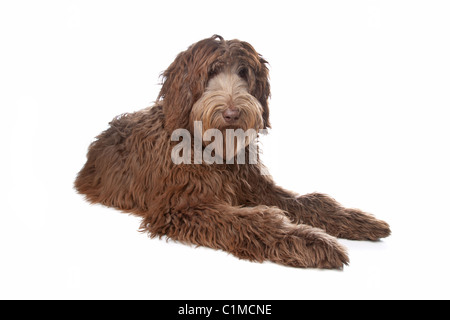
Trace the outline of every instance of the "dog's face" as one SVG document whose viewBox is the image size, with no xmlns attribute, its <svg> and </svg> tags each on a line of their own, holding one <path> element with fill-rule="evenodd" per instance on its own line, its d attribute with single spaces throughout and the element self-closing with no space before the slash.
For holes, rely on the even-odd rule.
<svg viewBox="0 0 450 320">
<path fill-rule="evenodd" d="M 270 95 L 270 88 L 268 78 L 267 62 L 260 56 L 250 44 L 237 40 L 225 41 L 221 36 L 214 36 L 193 44 L 188 50 L 179 54 L 175 60 L 163 74 L 163 85 L 158 100 L 163 99 L 163 108 L 166 119 L 166 129 L 170 131 L 178 129 L 187 129 L 193 132 L 194 121 L 202 121 L 203 131 L 210 129 L 218 129 L 222 131 L 229 129 L 257 130 L 270 127 L 269 118 L 268 99 Z"/>
<path fill-rule="evenodd" d="M 259 100 L 249 93 L 249 84 L 247 81 L 249 70 L 244 66 L 239 66 L 236 62 L 235 64 L 226 66 L 212 73 L 202 95 L 194 104 L 191 110 L 190 117 L 190 126 L 196 121 L 201 121 L 203 130 L 216 129 L 223 131 L 227 129 L 242 129 L 245 131 L 249 129 L 253 129 L 257 131 L 264 127 L 263 114 L 264 110 Z"/>
</svg>

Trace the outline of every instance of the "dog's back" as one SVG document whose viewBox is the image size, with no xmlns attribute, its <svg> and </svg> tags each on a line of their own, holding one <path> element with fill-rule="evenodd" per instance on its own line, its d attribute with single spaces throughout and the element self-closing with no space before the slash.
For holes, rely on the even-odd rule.
<svg viewBox="0 0 450 320">
<path fill-rule="evenodd" d="M 147 207 L 146 197 L 149 193 L 148 189 L 152 187 L 152 181 L 156 179 L 154 170 L 158 165 L 153 153 L 159 151 L 154 149 L 161 146 L 161 140 L 168 140 L 163 129 L 164 117 L 161 105 L 154 106 L 134 113 L 121 115 L 109 123 L 110 127 L 99 135 L 89 148 L 86 163 L 76 178 L 75 187 L 80 194 L 84 194 L 89 202 L 102 204 L 138 214 Z"/>
</svg>

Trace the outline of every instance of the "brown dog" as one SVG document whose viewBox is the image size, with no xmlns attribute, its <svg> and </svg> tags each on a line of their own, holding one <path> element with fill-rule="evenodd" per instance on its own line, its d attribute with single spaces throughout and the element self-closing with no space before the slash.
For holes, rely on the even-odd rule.
<svg viewBox="0 0 450 320">
<path fill-rule="evenodd" d="M 221 36 L 214 36 L 194 44 L 179 55 L 163 74 L 164 79 L 158 100 L 154 106 L 135 113 L 122 115 L 114 119 L 106 130 L 90 145 L 86 163 L 75 181 L 75 188 L 92 203 L 99 203 L 141 216 L 143 220 L 140 227 L 154 237 L 166 236 L 178 241 L 227 251 L 240 258 L 261 262 L 267 260 L 296 267 L 340 268 L 349 261 L 345 250 L 334 237 L 358 240 L 376 240 L 390 235 L 389 225 L 360 210 L 345 208 L 328 196 L 316 193 L 300 196 L 278 187 L 268 175 L 263 174 L 264 169 L 258 158 L 255 164 L 232 163 L 240 149 L 235 147 L 231 156 L 227 153 L 226 163 L 199 161 L 174 163 L 173 150 L 176 144 L 172 134 L 179 128 L 193 136 L 196 130 L 194 123 L 201 123 L 201 137 L 210 129 L 216 129 L 225 134 L 232 129 L 253 130 L 257 131 L 270 127 L 268 101 L 270 90 L 267 63 L 248 43 L 236 40 L 226 41 Z M 188 160 L 207 149 L 209 142 L 197 143 L 188 139 L 182 141 L 190 147 L 182 151 Z M 250 156 L 252 139 L 246 139 L 241 151 Z M 222 155 L 220 146 L 229 147 L 229 139 L 214 150 L 217 154 Z"/>
</svg>

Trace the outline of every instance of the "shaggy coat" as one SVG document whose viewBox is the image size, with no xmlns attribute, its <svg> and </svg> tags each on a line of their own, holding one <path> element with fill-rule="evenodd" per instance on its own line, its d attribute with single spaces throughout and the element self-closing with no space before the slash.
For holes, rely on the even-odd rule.
<svg viewBox="0 0 450 320">
<path fill-rule="evenodd" d="M 224 250 L 239 258 L 258 262 L 269 261 L 294 267 L 341 268 L 349 262 L 345 248 L 338 243 L 336 237 L 357 240 L 377 240 L 391 234 L 388 224 L 360 210 L 345 208 L 329 196 L 317 193 L 299 196 L 276 185 L 269 175 L 262 174 L 263 167 L 259 160 L 257 164 L 174 164 L 170 155 L 176 142 L 171 139 L 173 131 L 181 128 L 193 133 L 193 121 L 202 121 L 204 127 L 220 129 L 237 128 L 261 130 L 270 127 L 268 101 L 270 94 L 267 63 L 249 43 L 236 40 L 226 41 L 221 36 L 214 36 L 194 44 L 179 55 L 164 73 L 161 91 L 154 106 L 134 113 L 121 115 L 112 120 L 108 129 L 99 135 L 89 148 L 86 163 L 77 176 L 74 188 L 91 203 L 99 203 L 142 217 L 141 229 L 153 237 L 166 237 L 180 242 Z"/>
</svg>

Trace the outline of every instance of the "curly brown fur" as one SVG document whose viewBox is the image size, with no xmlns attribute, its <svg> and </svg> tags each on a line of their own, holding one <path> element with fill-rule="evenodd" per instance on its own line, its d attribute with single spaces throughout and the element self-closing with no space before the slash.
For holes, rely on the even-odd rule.
<svg viewBox="0 0 450 320">
<path fill-rule="evenodd" d="M 250 44 L 237 40 L 225 41 L 220 35 L 197 42 L 180 54 L 163 74 L 164 81 L 156 104 L 152 107 L 130 114 L 124 114 L 114 119 L 107 130 L 100 134 L 89 148 L 86 164 L 79 173 L 75 182 L 76 189 L 92 203 L 99 203 L 142 217 L 141 229 L 154 237 L 165 236 L 180 242 L 204 246 L 229 252 L 239 258 L 261 262 L 267 260 L 295 267 L 340 268 L 349 262 L 345 248 L 338 243 L 335 237 L 362 240 L 376 240 L 387 236 L 391 233 L 387 224 L 360 210 L 344 208 L 332 198 L 318 193 L 300 196 L 276 186 L 269 176 L 262 174 L 263 167 L 259 160 L 257 164 L 173 164 L 171 152 L 175 142 L 171 141 L 171 134 L 176 129 L 183 128 L 193 134 L 193 121 L 202 121 L 205 128 L 216 128 L 223 131 L 228 128 L 260 129 L 270 127 L 268 103 L 270 92 L 267 63 Z M 234 116 L 227 118 L 228 112 Z"/>
</svg>

